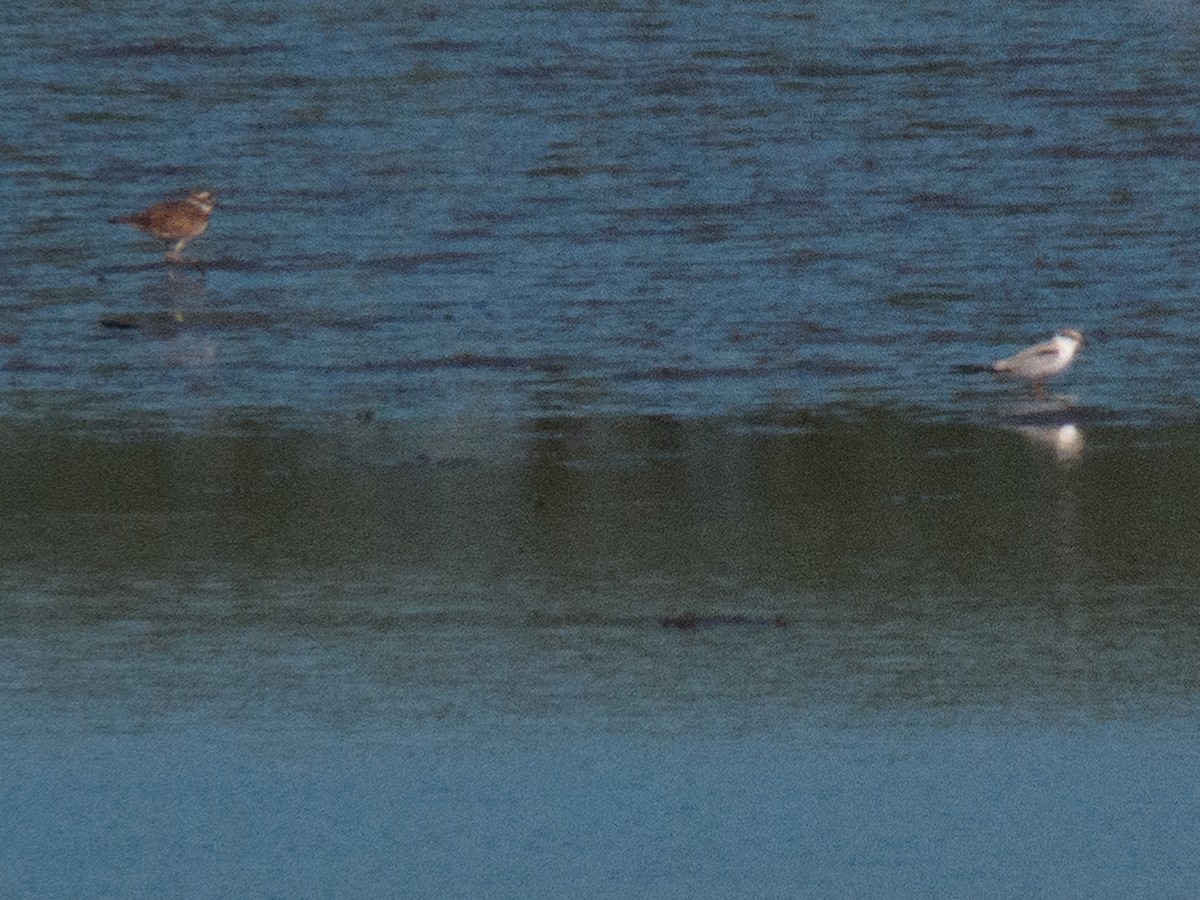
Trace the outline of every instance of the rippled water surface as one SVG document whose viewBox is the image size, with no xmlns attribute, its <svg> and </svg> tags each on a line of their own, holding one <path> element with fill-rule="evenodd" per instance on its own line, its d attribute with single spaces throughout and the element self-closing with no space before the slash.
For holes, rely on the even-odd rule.
<svg viewBox="0 0 1200 900">
<path fill-rule="evenodd" d="M 67 3 L 39 15 L 2 12 L 4 141 L 0 151 L 6 307 L 0 408 L 11 413 L 191 425 L 252 410 L 302 422 L 360 407 L 391 417 L 481 413 L 506 417 L 557 411 L 732 413 L 772 403 L 808 407 L 902 406 L 940 417 L 988 416 L 991 389 L 948 373 L 953 363 L 990 358 L 1070 324 L 1092 335 L 1093 347 L 1069 381 L 1081 404 L 1127 420 L 1192 417 L 1198 385 L 1196 290 L 1197 18 L 1186 4 L 779 4 L 509 3 L 330 5 L 201 2 L 180 7 L 122 4 L 120 12 Z M 194 184 L 217 190 L 221 204 L 209 233 L 188 251 L 201 268 L 166 269 L 153 243 L 104 220 Z M 114 316 L 145 325 L 141 330 L 104 328 Z"/>
<path fill-rule="evenodd" d="M 516 2 L 312 4 L 279 0 L 153 4 L 136 1 L 0 9 L 0 288 L 0 880 L 5 896 L 1194 897 L 1200 890 L 1197 771 L 1200 322 L 1195 227 L 1200 179 L 1200 17 L 1188 3 Z M 169 267 L 158 244 L 107 219 L 196 186 L 219 196 L 210 230 Z M 1090 344 L 1046 396 L 955 367 L 998 358 L 1065 325 L 1084 330 Z"/>
</svg>

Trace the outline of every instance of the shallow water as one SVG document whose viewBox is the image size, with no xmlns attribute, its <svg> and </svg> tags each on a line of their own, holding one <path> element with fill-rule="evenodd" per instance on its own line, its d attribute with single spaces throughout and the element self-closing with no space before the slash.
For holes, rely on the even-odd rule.
<svg viewBox="0 0 1200 900">
<path fill-rule="evenodd" d="M 945 4 L 669 5 L 649 10 L 614 3 L 470 4 L 332 9 L 298 4 L 227 5 L 213 0 L 177 10 L 125 3 L 120 13 L 69 4 L 43 16 L 3 13 L 5 137 L 0 159 L 6 299 L 3 414 L 190 428 L 247 413 L 307 424 L 332 414 L 367 409 L 389 418 L 562 413 L 734 415 L 771 403 L 804 408 L 904 407 L 942 418 L 990 416 L 992 386 L 951 374 L 953 364 L 991 359 L 1069 324 L 1085 330 L 1094 344 L 1069 381 L 1084 403 L 1129 423 L 1192 420 L 1197 398 L 1196 221 L 1196 18 L 1183 4 L 1146 4 L 1099 12 L 1092 4 Z M 188 253 L 201 267 L 167 271 L 151 242 L 103 220 L 197 183 L 217 190 L 221 204 L 210 231 Z M 103 328 L 114 317 L 149 317 L 145 331 Z"/>
<path fill-rule="evenodd" d="M 1194 310 L 1199 16 L 1184 4 L 627 4 L 612 2 L 348 5 L 203 0 L 183 6 L 66 3 L 0 10 L 0 188 L 5 310 L 0 330 L 0 873 L 8 896 L 721 896 L 1196 896 L 1196 752 L 1200 315 Z M 154 242 L 104 220 L 195 185 L 219 194 L 211 229 L 171 268 Z M 1066 324 L 1086 331 L 1091 344 L 1046 397 L 954 367 L 997 358 Z"/>
</svg>

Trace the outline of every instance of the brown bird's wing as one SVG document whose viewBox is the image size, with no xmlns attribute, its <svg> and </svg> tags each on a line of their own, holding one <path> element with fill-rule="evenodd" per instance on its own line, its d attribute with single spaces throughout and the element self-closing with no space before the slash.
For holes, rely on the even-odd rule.
<svg viewBox="0 0 1200 900">
<path fill-rule="evenodd" d="M 189 205 L 183 202 L 167 201 L 155 205 L 142 212 L 137 214 L 132 218 L 132 222 L 135 226 L 147 231 L 156 232 L 163 231 L 172 232 L 179 229 L 191 227 L 196 216 L 196 211 Z"/>
</svg>

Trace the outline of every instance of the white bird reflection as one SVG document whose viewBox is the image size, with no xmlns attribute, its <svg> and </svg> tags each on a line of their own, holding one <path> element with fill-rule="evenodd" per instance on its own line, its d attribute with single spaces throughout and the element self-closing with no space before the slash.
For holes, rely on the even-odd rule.
<svg viewBox="0 0 1200 900">
<path fill-rule="evenodd" d="M 1072 462 L 1080 459 L 1086 446 L 1082 430 L 1072 423 L 1055 426 L 1019 426 L 1016 431 L 1037 444 L 1044 445 L 1052 450 L 1060 462 Z"/>
</svg>

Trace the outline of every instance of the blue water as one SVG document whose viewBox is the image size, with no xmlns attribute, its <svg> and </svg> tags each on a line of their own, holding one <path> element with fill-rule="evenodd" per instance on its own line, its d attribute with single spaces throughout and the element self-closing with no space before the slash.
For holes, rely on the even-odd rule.
<svg viewBox="0 0 1200 900">
<path fill-rule="evenodd" d="M 2 822 L 0 834 L 22 846 L 86 847 L 87 852 L 15 858 L 8 863 L 10 896 L 102 895 L 216 897 L 352 896 L 507 897 L 987 897 L 1192 897 L 1197 880 L 1195 831 L 1182 827 L 1194 813 L 1195 791 L 1178 790 L 1195 772 L 1196 757 L 1162 749 L 1192 742 L 1196 732 L 1157 728 L 1153 743 L 1112 726 L 1058 734 L 909 734 L 899 751 L 894 737 L 854 731 L 817 744 L 766 741 L 676 742 L 670 746 L 606 737 L 550 749 L 528 746 L 481 753 L 418 737 L 397 744 L 350 737 L 297 754 L 260 737 L 230 746 L 192 735 L 161 739 L 100 738 L 84 748 L 98 771 L 87 778 L 46 776 L 80 751 L 71 741 L 39 747 L 37 760 L 0 758 L 14 770 L 7 800 L 35 813 L 22 818 L 20 835 Z"/>
<path fill-rule="evenodd" d="M 614 0 L 392 4 L 133 2 L 0 9 L 0 288 L 0 894 L 6 896 L 1195 897 L 1199 889 L 1195 628 L 1200 321 L 1195 244 L 1200 166 L 1200 12 L 1183 2 L 627 3 Z M 1089 335 L 1082 358 L 1035 404 L 1027 388 L 954 369 L 1001 357 L 1066 325 Z M 219 196 L 210 230 L 169 267 L 158 244 L 107 219 L 196 186 Z M 687 631 L 660 625 L 688 612 L 739 625 Z"/>
<path fill-rule="evenodd" d="M 349 7 L 201 2 L 176 10 L 136 3 L 117 15 L 74 6 L 46 14 L 2 13 L 4 138 L 0 162 L 6 301 L 0 412 L 185 428 L 250 415 L 304 424 L 363 409 L 388 418 L 469 415 L 514 419 L 547 412 L 731 414 L 762 408 L 904 408 L 921 417 L 988 419 L 997 400 L 990 383 L 950 374 L 953 364 L 993 359 L 1068 324 L 1088 332 L 1094 344 L 1063 385 L 1087 413 L 1136 422 L 1191 419 L 1197 392 L 1194 231 L 1198 161 L 1195 12 L 1183 4 L 809 4 L 505 4 Z M 209 233 L 188 251 L 203 268 L 168 272 L 154 243 L 104 220 L 195 184 L 215 189 L 221 202 Z M 107 317 L 183 313 L 183 326 L 113 331 Z"/>
</svg>

